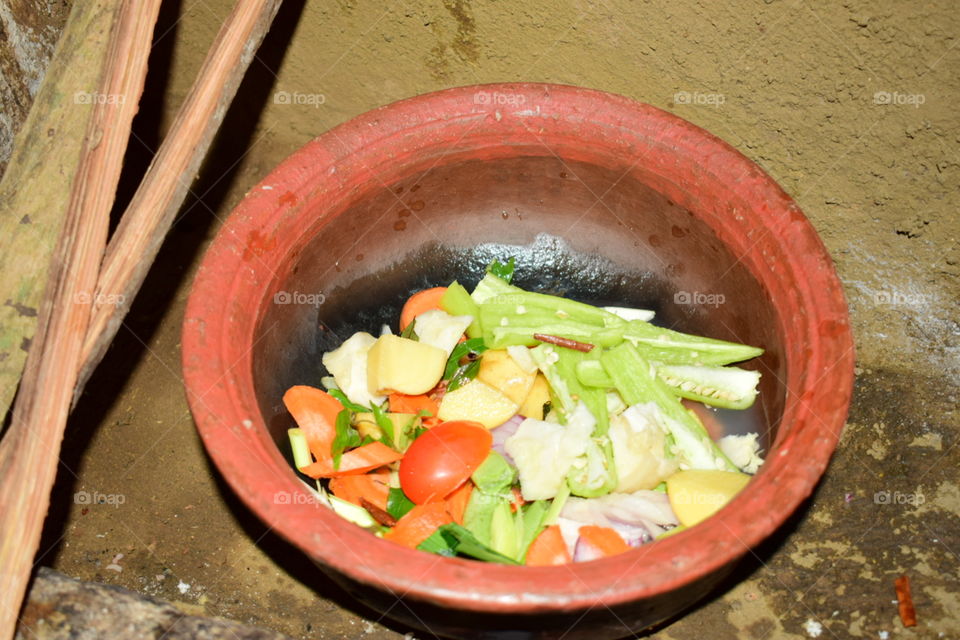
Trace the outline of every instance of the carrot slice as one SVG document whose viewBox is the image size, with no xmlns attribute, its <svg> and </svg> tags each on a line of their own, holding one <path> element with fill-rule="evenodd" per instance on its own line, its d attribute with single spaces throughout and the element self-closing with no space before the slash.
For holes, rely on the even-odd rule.
<svg viewBox="0 0 960 640">
<path fill-rule="evenodd" d="M 609 556 L 628 551 L 630 547 L 613 528 L 594 525 L 586 525 L 579 528 L 579 535 L 581 539 L 589 544 L 598 552 L 605 556 Z"/>
<path fill-rule="evenodd" d="M 448 495 L 445 500 L 447 507 L 449 513 L 455 523 L 462 525 L 464 524 L 464 514 L 471 495 L 473 490 L 473 484 L 469 479 Z"/>
<path fill-rule="evenodd" d="M 361 474 L 396 461 L 402 458 L 402 454 L 388 447 L 380 442 L 374 442 L 344 453 L 341 458 L 339 469 L 334 469 L 332 458 L 325 460 L 320 460 L 308 466 L 300 468 L 301 472 L 313 478 L 319 478 L 324 477 L 331 478 L 349 475 Z"/>
<path fill-rule="evenodd" d="M 441 309 L 440 302 L 447 289 L 446 287 L 436 287 L 434 288 L 422 290 L 414 294 L 407 300 L 402 309 L 400 319 L 400 328 L 402 332 L 418 315 L 427 311 Z"/>
<path fill-rule="evenodd" d="M 425 394 L 417 395 L 410 395 L 395 393 L 389 394 L 389 403 L 390 411 L 396 413 L 402 413 L 417 414 L 421 411 L 426 411 L 430 413 L 430 417 L 423 417 L 422 424 L 425 428 L 430 428 L 441 422 L 437 416 L 439 409 L 439 402 L 435 399 Z"/>
<path fill-rule="evenodd" d="M 550 525 L 539 534 L 528 549 L 524 564 L 531 566 L 552 566 L 566 564 L 571 562 L 570 555 L 561 533 L 559 525 Z"/>
<path fill-rule="evenodd" d="M 336 417 L 344 408 L 337 399 L 320 389 L 304 385 L 296 385 L 287 390 L 283 397 L 285 406 L 305 435 L 310 451 L 318 461 L 332 462 L 332 446 L 336 433 Z"/>
<path fill-rule="evenodd" d="M 375 471 L 365 474 L 339 476 L 331 479 L 329 485 L 330 490 L 337 497 L 362 507 L 361 498 L 381 509 L 386 510 L 389 491 L 389 471 L 382 471 Z"/>
<path fill-rule="evenodd" d="M 521 490 L 517 487 L 513 487 L 511 490 L 512 493 L 511 504 L 510 503 L 511 512 L 515 513 L 516 511 L 526 503 L 522 496 Z"/>
<path fill-rule="evenodd" d="M 436 531 L 439 527 L 452 522 L 452 518 L 445 502 L 435 502 L 415 506 L 397 522 L 397 525 L 384 534 L 383 538 L 414 549 Z"/>
<path fill-rule="evenodd" d="M 424 394 L 418 395 L 411 395 L 396 393 L 389 394 L 389 403 L 390 411 L 396 413 L 407 413 L 416 414 L 422 410 L 430 412 L 431 416 L 436 416 L 438 412 L 439 408 L 437 401 L 430 397 Z"/>
</svg>

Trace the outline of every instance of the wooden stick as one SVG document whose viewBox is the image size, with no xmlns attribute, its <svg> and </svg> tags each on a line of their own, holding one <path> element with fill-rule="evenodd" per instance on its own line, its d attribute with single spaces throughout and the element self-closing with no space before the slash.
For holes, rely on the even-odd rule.
<svg viewBox="0 0 960 640">
<path fill-rule="evenodd" d="M 84 138 L 95 104 L 103 96 L 93 93 L 99 88 L 107 62 L 108 47 L 117 0 L 85 0 L 73 4 L 68 20 L 27 118 L 18 134 L 14 150 L 0 184 L 0 416 L 6 416 L 21 377 L 29 346 L 36 333 L 38 316 L 53 252 L 70 204 L 70 179 L 78 173 L 85 148 Z"/>
<path fill-rule="evenodd" d="M 12 637 L 39 540 L 57 470 L 58 456 L 80 364 L 83 342 L 92 309 L 90 304 L 108 232 L 109 218 L 132 121 L 143 87 L 153 30 L 158 16 L 160 0 L 115 0 L 111 7 L 115 16 L 98 97 L 86 131 L 86 149 L 71 188 L 70 204 L 58 242 L 40 312 L 38 330 L 29 354 L 10 428 L 0 445 L 0 564 L 0 638 Z"/>
<path fill-rule="evenodd" d="M 124 215 L 109 244 L 97 287 L 96 304 L 84 347 L 82 369 L 78 378 L 77 395 L 105 353 L 117 331 L 132 301 L 139 289 L 188 191 L 189 186 L 203 159 L 250 62 L 270 26 L 282 0 L 239 0 L 211 46 L 197 79 Z"/>
<path fill-rule="evenodd" d="M 594 349 L 595 345 L 557 336 L 534 333 L 533 338 L 541 342 L 547 343 L 583 352 L 588 353 Z"/>
</svg>

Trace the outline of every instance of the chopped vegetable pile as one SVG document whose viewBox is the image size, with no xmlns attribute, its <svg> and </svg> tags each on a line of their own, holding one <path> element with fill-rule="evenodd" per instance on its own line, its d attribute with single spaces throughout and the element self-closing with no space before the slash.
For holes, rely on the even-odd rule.
<svg viewBox="0 0 960 640">
<path fill-rule="evenodd" d="M 697 414 L 707 406 L 742 410 L 754 404 L 760 373 L 729 365 L 761 355 L 759 348 L 676 332 L 650 324 L 652 311 L 594 306 L 559 297 L 526 291 L 511 284 L 515 261 L 505 263 L 494 262 L 472 293 L 458 283 L 417 292 L 403 306 L 397 336 L 385 325 L 379 337 L 360 331 L 323 356 L 325 390 L 308 386 L 292 386 L 282 399 L 299 427 L 288 430 L 294 462 L 300 472 L 317 480 L 317 493 L 337 514 L 391 542 L 433 553 L 507 564 L 555 565 L 610 556 L 695 525 L 716 512 L 745 486 L 761 464 L 757 434 L 726 436 L 715 443 Z"/>
</svg>

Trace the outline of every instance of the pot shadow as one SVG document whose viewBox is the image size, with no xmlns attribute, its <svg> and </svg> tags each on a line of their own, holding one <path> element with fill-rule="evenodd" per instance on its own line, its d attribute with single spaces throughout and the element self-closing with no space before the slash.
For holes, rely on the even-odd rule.
<svg viewBox="0 0 960 640">
<path fill-rule="evenodd" d="M 235 522 L 255 545 L 288 575 L 309 588 L 320 597 L 334 603 L 340 608 L 351 612 L 367 620 L 373 621 L 399 634 L 424 634 L 421 630 L 406 626 L 382 615 L 353 596 L 319 567 L 300 549 L 275 532 L 254 514 L 247 507 L 228 484 L 205 450 L 208 471 L 215 480 L 221 498 L 226 505 Z"/>
<path fill-rule="evenodd" d="M 384 616 L 352 595 L 335 580 L 320 569 L 301 550 L 273 531 L 251 512 L 236 495 L 223 478 L 210 458 L 206 456 L 208 467 L 214 477 L 222 499 L 227 505 L 236 523 L 256 545 L 290 576 L 311 589 L 319 596 L 334 603 L 340 607 L 399 634 L 413 634 L 420 637 L 431 637 L 428 632 L 409 626 Z M 630 638 L 649 638 L 666 629 L 681 619 L 707 606 L 765 567 L 769 561 L 783 546 L 804 520 L 821 487 L 819 483 L 810 497 L 770 536 L 759 545 L 746 553 L 731 572 L 692 606 L 661 622 L 635 633 L 623 636 L 623 640 Z M 539 633 L 517 630 L 519 631 L 485 632 L 482 638 L 540 638 Z M 425 618 L 424 623 L 432 622 Z"/>
<path fill-rule="evenodd" d="M 241 159 L 248 151 L 259 116 L 270 98 L 287 47 L 300 19 L 306 0 L 288 0 L 282 4 L 238 90 L 172 228 L 165 239 L 121 327 L 106 354 L 89 379 L 70 416 L 60 454 L 60 463 L 35 564 L 54 564 L 62 546 L 79 476 L 73 471 L 79 469 L 91 441 L 121 395 L 124 386 L 148 351 L 147 347 L 158 330 L 215 223 L 216 217 L 237 177 Z M 157 39 L 150 56 L 140 110 L 133 123 L 131 138 L 125 156 L 111 219 L 113 228 L 136 190 L 162 138 L 162 121 L 183 0 L 164 0 L 155 30 Z"/>
<path fill-rule="evenodd" d="M 667 629 L 676 622 L 704 608 L 723 596 L 739 584 L 750 578 L 767 566 L 772 557 L 776 555 L 801 525 L 805 519 L 823 484 L 822 476 L 810 496 L 798 507 L 784 523 L 758 545 L 749 550 L 736 564 L 732 571 L 705 595 L 688 608 L 663 621 L 634 634 L 628 635 L 623 638 L 648 638 Z"/>
</svg>

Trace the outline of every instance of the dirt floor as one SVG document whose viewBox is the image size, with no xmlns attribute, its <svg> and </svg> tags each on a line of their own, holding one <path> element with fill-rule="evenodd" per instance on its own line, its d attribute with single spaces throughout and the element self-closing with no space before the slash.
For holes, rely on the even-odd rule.
<svg viewBox="0 0 960 640">
<path fill-rule="evenodd" d="M 345 0 L 324 3 L 287 0 L 229 114 L 211 157 L 128 319 L 71 420 L 40 563 L 78 578 L 117 584 L 174 602 L 188 613 L 222 616 L 304 638 L 401 638 L 405 632 L 355 604 L 295 550 L 273 535 L 232 495 L 204 454 L 185 402 L 179 363 L 180 324 L 194 271 L 207 243 L 244 192 L 291 152 L 330 127 L 381 104 L 439 88 L 482 82 L 523 80 L 567 83 L 616 92 L 677 113 L 725 139 L 764 167 L 799 203 L 829 248 L 846 289 L 856 335 L 858 360 L 856 393 L 846 430 L 831 466 L 814 496 L 773 538 L 750 554 L 734 579 L 695 610 L 653 632 L 656 638 L 679 640 L 710 638 L 960 638 L 960 418 L 957 407 L 960 366 L 960 213 L 960 128 L 956 114 L 960 96 L 960 11 L 952 0 L 925 2 L 811 2 L 782 0 L 713 2 L 503 2 L 448 0 L 406 4 Z M 174 0 L 165 4 L 144 107 L 138 121 L 127 176 L 137 176 L 169 124 L 233 0 Z M 920 624 L 905 630 L 897 615 L 892 581 L 902 573 L 910 575 Z"/>
</svg>

